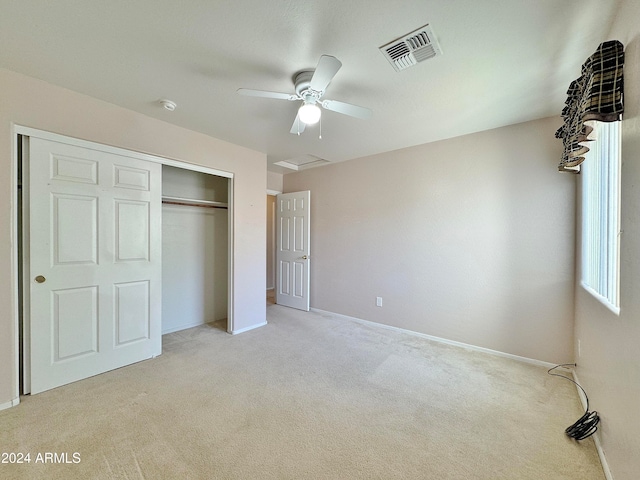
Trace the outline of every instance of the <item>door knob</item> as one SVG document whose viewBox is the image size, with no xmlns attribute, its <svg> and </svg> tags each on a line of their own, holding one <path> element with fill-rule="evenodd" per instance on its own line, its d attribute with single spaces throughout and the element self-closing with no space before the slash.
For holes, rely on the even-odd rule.
<svg viewBox="0 0 640 480">
<path fill-rule="evenodd" d="M 308 260 L 309 256 L 305 255 L 301 257 L 303 258 L 302 259 L 306 260 L 307 258 Z"/>
<path fill-rule="evenodd" d="M 45 276 L 39 275 L 35 277 L 35 281 L 38 283 L 44 283 L 46 280 Z"/>
</svg>

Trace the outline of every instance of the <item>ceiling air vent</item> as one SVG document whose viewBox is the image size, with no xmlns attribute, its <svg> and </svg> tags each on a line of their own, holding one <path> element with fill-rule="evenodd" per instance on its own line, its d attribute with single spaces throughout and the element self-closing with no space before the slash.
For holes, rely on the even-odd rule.
<svg viewBox="0 0 640 480">
<path fill-rule="evenodd" d="M 442 51 L 431 28 L 428 24 L 421 28 L 389 43 L 381 47 L 380 50 L 390 62 L 396 71 L 401 71 L 423 61 L 442 54 Z"/>
</svg>

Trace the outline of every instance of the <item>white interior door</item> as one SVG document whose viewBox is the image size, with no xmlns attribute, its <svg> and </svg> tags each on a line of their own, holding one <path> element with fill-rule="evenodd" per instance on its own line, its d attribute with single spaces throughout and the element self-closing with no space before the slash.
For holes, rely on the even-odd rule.
<svg viewBox="0 0 640 480">
<path fill-rule="evenodd" d="M 309 311 L 310 257 L 310 191 L 297 192 L 277 195 L 276 210 L 277 245 L 276 252 L 276 303 L 306 311 Z"/>
<path fill-rule="evenodd" d="M 30 391 L 36 393 L 159 355 L 161 350 L 161 164 L 133 157 L 77 146 L 32 137 L 29 142 L 28 181 L 28 280 L 28 317 L 30 324 Z"/>
</svg>

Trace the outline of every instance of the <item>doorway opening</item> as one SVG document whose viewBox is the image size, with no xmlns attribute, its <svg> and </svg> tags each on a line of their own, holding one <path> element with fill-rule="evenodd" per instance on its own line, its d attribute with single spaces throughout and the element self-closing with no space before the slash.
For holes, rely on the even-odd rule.
<svg viewBox="0 0 640 480">
<path fill-rule="evenodd" d="M 173 166 L 162 165 L 162 335 L 209 323 L 213 323 L 227 331 L 228 291 L 228 189 L 229 179 Z"/>
</svg>

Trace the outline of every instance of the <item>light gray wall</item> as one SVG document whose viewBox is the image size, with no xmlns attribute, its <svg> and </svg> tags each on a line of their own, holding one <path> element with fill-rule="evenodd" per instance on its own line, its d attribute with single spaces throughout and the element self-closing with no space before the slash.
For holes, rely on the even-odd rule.
<svg viewBox="0 0 640 480">
<path fill-rule="evenodd" d="M 562 122 L 559 117 L 540 120 L 285 175 L 284 192 L 311 190 L 311 303 L 312 307 L 534 359 L 558 363 L 573 360 L 574 225 L 575 177 L 556 172 L 562 145 L 553 135 Z M 383 307 L 376 307 L 376 296 L 383 297 Z"/>
<path fill-rule="evenodd" d="M 578 378 L 586 390 L 593 409 L 599 412 L 601 419 L 599 434 L 607 462 L 615 480 L 637 480 L 640 470 L 640 436 L 640 429 L 640 316 L 640 110 L 640 3 L 636 0 L 624 0 L 609 37 L 621 41 L 625 46 L 624 86 L 625 104 L 622 126 L 621 224 L 621 251 L 620 316 L 615 315 L 596 300 L 577 283 L 576 292 L 576 356 Z M 581 345 L 579 357 L 577 350 L 578 339 Z"/>
<path fill-rule="evenodd" d="M 278 173 L 272 172 L 267 172 L 267 189 L 273 191 L 278 192 L 282 192 L 283 188 L 283 175 Z"/>
<path fill-rule="evenodd" d="M 87 140 L 192 163 L 234 174 L 233 268 L 235 280 L 232 285 L 234 328 L 240 330 L 263 324 L 266 318 L 265 291 L 265 242 L 266 228 L 265 209 L 266 155 L 188 130 L 22 75 L 0 69 L 0 408 L 9 406 L 18 399 L 17 382 L 17 336 L 15 321 L 17 307 L 14 276 L 16 271 L 15 256 L 16 243 L 13 234 L 15 221 L 13 173 L 14 169 L 14 144 L 12 130 L 13 123 Z"/>
<path fill-rule="evenodd" d="M 168 333 L 227 318 L 228 269 L 227 210 L 202 208 L 187 206 L 163 205 L 162 238 L 162 333 Z"/>
<path fill-rule="evenodd" d="M 226 203 L 228 202 L 228 178 L 207 174 L 181 168 L 163 165 L 162 171 L 163 181 L 163 196 L 169 196 L 199 200 L 212 201 Z"/>
</svg>

